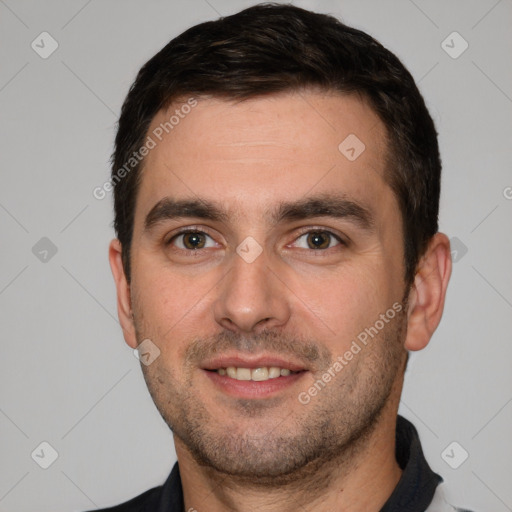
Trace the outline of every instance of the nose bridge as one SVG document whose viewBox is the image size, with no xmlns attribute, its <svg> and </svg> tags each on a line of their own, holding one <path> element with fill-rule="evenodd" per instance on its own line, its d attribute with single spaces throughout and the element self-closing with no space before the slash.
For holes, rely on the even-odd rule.
<svg viewBox="0 0 512 512">
<path fill-rule="evenodd" d="M 265 251 L 261 252 L 254 258 L 254 254 L 250 257 L 246 257 L 253 249 L 245 247 L 245 252 L 243 242 L 232 259 L 230 271 L 223 282 L 215 307 L 215 320 L 227 329 L 250 332 L 256 329 L 275 327 L 284 323 L 288 320 L 289 308 L 285 291 L 280 283 L 269 269 L 269 259 Z"/>
</svg>

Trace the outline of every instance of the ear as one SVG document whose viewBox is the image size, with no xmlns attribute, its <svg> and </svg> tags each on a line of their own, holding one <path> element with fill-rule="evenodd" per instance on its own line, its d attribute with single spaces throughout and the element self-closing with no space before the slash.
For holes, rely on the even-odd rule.
<svg viewBox="0 0 512 512">
<path fill-rule="evenodd" d="M 128 283 L 124 270 L 122 259 L 122 247 L 118 238 L 111 241 L 109 248 L 109 260 L 115 283 L 117 292 L 117 303 L 118 315 L 126 343 L 133 349 L 137 348 L 137 343 L 132 313 L 130 285 Z"/>
<path fill-rule="evenodd" d="M 405 344 L 405 349 L 415 351 L 425 348 L 440 322 L 443 312 L 447 287 L 451 275 L 452 265 L 449 239 L 442 233 L 436 233 L 432 238 L 424 255 L 419 262 L 414 282 L 409 293 L 408 318 L 408 329 Z"/>
</svg>

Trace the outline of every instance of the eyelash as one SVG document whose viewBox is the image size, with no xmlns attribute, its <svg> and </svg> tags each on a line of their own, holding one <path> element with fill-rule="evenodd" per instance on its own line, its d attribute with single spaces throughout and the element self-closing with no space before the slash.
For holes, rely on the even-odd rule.
<svg viewBox="0 0 512 512">
<path fill-rule="evenodd" d="M 305 235 L 312 233 L 326 234 L 329 235 L 337 241 L 342 246 L 346 246 L 347 244 L 340 236 L 328 230 L 320 228 L 308 228 L 300 233 L 294 240 L 295 242 Z M 165 242 L 166 247 L 172 245 L 172 242 L 180 236 L 190 233 L 206 235 L 213 240 L 213 237 L 207 232 L 199 228 L 196 228 L 192 226 L 181 230 Z M 194 252 L 199 252 L 205 249 L 186 249 L 176 248 L 177 251 Z M 313 251 L 318 253 L 327 251 L 335 247 L 329 247 L 325 249 L 303 249 L 306 250 Z"/>
</svg>

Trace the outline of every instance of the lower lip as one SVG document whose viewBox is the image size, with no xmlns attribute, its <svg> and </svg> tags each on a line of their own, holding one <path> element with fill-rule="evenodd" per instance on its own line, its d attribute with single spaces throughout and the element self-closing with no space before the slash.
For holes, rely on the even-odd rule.
<svg viewBox="0 0 512 512">
<path fill-rule="evenodd" d="M 234 379 L 227 376 L 223 376 L 214 371 L 203 370 L 207 377 L 218 387 L 227 394 L 239 398 L 247 398 L 258 399 L 270 397 L 290 387 L 303 377 L 307 372 L 304 371 L 263 381 L 246 381 Z"/>
</svg>

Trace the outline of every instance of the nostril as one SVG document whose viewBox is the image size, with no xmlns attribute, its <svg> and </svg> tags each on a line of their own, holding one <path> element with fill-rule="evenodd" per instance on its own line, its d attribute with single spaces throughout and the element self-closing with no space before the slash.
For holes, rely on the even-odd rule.
<svg viewBox="0 0 512 512">
<path fill-rule="evenodd" d="M 257 321 L 257 325 L 264 325 L 272 320 L 271 316 L 263 319 L 258 322 Z"/>
</svg>

